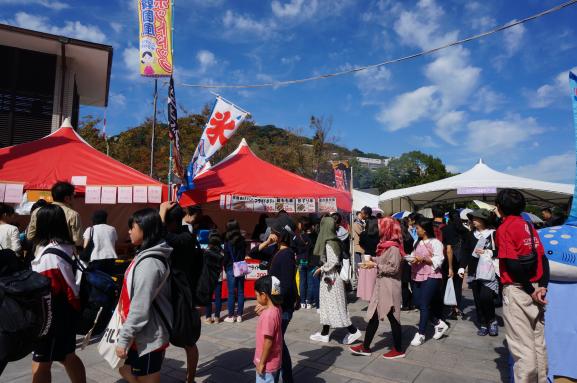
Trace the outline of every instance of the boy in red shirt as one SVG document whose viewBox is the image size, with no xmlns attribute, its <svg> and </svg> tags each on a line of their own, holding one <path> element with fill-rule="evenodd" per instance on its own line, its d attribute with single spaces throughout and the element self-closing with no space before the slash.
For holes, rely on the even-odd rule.
<svg viewBox="0 0 577 383">
<path fill-rule="evenodd" d="M 508 347 L 514 359 L 514 377 L 516 383 L 547 383 L 547 358 L 544 331 L 544 308 L 547 302 L 545 298 L 549 279 L 549 264 L 538 234 L 534 228 L 521 217 L 526 205 L 524 196 L 516 189 L 504 189 L 497 194 L 496 203 L 503 221 L 497 231 L 497 242 L 500 273 L 503 289 L 503 313 Z"/>
<path fill-rule="evenodd" d="M 256 346 L 254 360 L 256 371 L 256 383 L 272 383 L 277 381 L 282 362 L 282 344 L 283 346 L 281 311 L 279 307 L 282 302 L 281 293 L 280 282 L 275 276 L 264 276 L 257 280 L 255 284 L 255 290 L 257 301 L 264 309 L 260 314 L 258 321 L 256 332 Z"/>
</svg>

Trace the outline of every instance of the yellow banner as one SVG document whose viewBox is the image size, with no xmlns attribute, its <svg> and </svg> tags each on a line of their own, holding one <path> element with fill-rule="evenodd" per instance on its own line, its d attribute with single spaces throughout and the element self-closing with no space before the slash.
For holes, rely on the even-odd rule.
<svg viewBox="0 0 577 383">
<path fill-rule="evenodd" d="M 140 62 L 140 75 L 148 77 L 170 77 L 173 72 L 172 43 L 172 5 L 171 0 L 138 0 L 139 30 Z"/>
</svg>

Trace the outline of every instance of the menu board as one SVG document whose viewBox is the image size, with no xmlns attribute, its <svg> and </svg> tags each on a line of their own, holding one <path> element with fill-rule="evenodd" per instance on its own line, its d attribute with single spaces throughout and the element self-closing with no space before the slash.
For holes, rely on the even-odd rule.
<svg viewBox="0 0 577 383">
<path fill-rule="evenodd" d="M 24 185 L 22 184 L 7 184 L 5 188 L 4 201 L 6 203 L 21 203 L 22 201 L 23 193 L 23 189 Z"/>
<path fill-rule="evenodd" d="M 113 186 L 103 186 L 101 190 L 101 194 L 100 203 L 103 204 L 116 204 L 117 187 Z"/>
<path fill-rule="evenodd" d="M 315 213 L 316 211 L 316 202 L 314 198 L 297 198 L 296 201 L 296 212 L 299 213 Z"/>
<path fill-rule="evenodd" d="M 161 203 L 162 201 L 162 187 L 160 186 L 148 186 L 148 202 L 151 203 Z"/>
<path fill-rule="evenodd" d="M 5 194 L 6 184 L 0 184 L 0 202 L 4 202 L 4 198 Z"/>
<path fill-rule="evenodd" d="M 253 197 L 249 196 L 242 196 L 232 195 L 231 201 L 231 205 L 230 209 L 234 211 L 253 211 Z"/>
<path fill-rule="evenodd" d="M 337 211 L 337 207 L 336 198 L 319 198 L 318 201 L 318 208 L 319 212 L 324 213 L 334 212 Z"/>
<path fill-rule="evenodd" d="M 86 186 L 85 193 L 85 203 L 88 204 L 100 204 L 101 198 L 101 187 L 99 186 Z"/>
<path fill-rule="evenodd" d="M 279 211 L 283 210 L 287 212 L 288 213 L 295 213 L 295 199 L 291 198 L 277 198 L 276 201 L 276 210 Z"/>
<path fill-rule="evenodd" d="M 134 186 L 133 189 L 133 202 L 136 203 L 147 203 L 148 201 L 148 187 L 146 186 Z"/>
<path fill-rule="evenodd" d="M 118 203 L 132 203 L 133 199 L 133 190 L 131 186 L 119 186 L 118 189 Z"/>
</svg>

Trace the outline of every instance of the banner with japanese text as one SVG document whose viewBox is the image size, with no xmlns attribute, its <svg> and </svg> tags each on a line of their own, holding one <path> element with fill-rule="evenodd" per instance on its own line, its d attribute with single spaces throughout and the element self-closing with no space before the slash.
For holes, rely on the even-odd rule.
<svg viewBox="0 0 577 383">
<path fill-rule="evenodd" d="M 574 121 L 575 139 L 577 145 L 577 75 L 571 72 L 569 72 L 570 89 L 571 95 L 573 114 Z M 573 200 L 571 208 L 570 215 L 567 221 L 567 224 L 577 225 L 577 198 L 573 197 Z M 577 175 L 576 173 L 575 186 L 575 193 L 577 193 Z"/>
<path fill-rule="evenodd" d="M 138 0 L 139 36 L 139 45 L 140 75 L 148 77 L 170 77 L 173 72 L 172 41 L 172 0 Z"/>
</svg>

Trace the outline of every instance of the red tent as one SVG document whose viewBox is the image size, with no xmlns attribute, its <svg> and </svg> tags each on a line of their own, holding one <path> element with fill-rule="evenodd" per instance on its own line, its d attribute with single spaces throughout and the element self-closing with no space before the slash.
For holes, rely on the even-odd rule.
<svg viewBox="0 0 577 383">
<path fill-rule="evenodd" d="M 49 190 L 56 181 L 70 181 L 73 176 L 86 176 L 86 184 L 91 185 L 106 186 L 163 185 L 158 181 L 153 179 L 128 166 L 123 164 L 93 148 L 76 133 L 69 124 L 64 124 L 61 128 L 44 138 L 34 141 L 0 149 L 0 182 L 24 183 L 24 190 Z M 166 185 L 163 189 L 163 197 L 166 197 L 167 190 Z M 77 187 L 77 192 L 84 192 L 84 187 Z"/>
<path fill-rule="evenodd" d="M 347 212 L 351 211 L 352 201 L 350 193 L 336 189 L 295 174 L 271 164 L 257 157 L 248 146 L 247 142 L 243 139 L 238 148 L 222 161 L 196 177 L 194 181 L 195 185 L 194 189 L 185 193 L 181 196 L 180 203 L 184 206 L 220 201 L 220 195 L 234 195 L 264 197 L 295 198 L 316 198 L 331 197 L 336 198 L 338 208 Z"/>
</svg>

